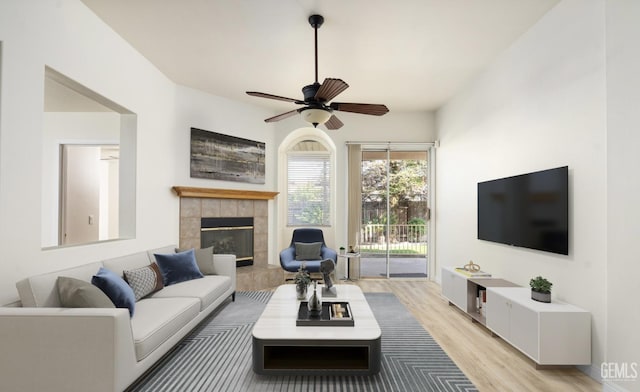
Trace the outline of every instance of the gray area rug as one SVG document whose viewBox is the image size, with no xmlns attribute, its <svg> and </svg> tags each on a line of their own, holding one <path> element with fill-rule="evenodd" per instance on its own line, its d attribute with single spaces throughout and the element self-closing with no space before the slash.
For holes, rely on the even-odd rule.
<svg viewBox="0 0 640 392">
<path fill-rule="evenodd" d="M 229 302 L 219 311 L 207 319 L 186 338 L 154 368 L 128 390 L 133 391 L 279 391 L 324 391 L 328 392 L 385 391 L 393 392 L 412 391 L 478 391 L 441 348 L 392 293 L 366 293 L 365 295 L 382 330 L 382 364 L 380 374 L 373 376 L 264 376 L 253 374 L 251 329 L 271 296 L 271 292 L 238 292 L 235 302 Z"/>
</svg>

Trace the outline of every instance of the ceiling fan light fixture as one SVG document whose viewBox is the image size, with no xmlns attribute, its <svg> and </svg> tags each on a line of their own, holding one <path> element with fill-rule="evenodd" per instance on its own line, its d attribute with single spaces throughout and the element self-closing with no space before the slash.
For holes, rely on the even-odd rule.
<svg viewBox="0 0 640 392">
<path fill-rule="evenodd" d="M 268 123 L 279 121 L 294 116 L 299 113 L 304 121 L 310 123 L 315 127 L 322 124 L 329 130 L 338 130 L 344 125 L 338 117 L 333 115 L 333 111 L 340 111 L 379 116 L 386 114 L 389 110 L 385 105 L 377 104 L 338 102 L 330 102 L 350 86 L 340 78 L 325 78 L 321 85 L 318 81 L 318 30 L 325 20 L 322 16 L 317 14 L 309 16 L 309 23 L 314 30 L 315 62 L 315 82 L 302 88 L 304 98 L 302 100 L 253 91 L 247 91 L 247 95 L 299 104 L 305 107 L 288 111 L 263 120 Z"/>
<path fill-rule="evenodd" d="M 315 128 L 317 125 L 326 123 L 332 115 L 331 111 L 325 109 L 317 108 L 305 108 L 300 113 L 303 120 L 314 125 Z"/>
</svg>

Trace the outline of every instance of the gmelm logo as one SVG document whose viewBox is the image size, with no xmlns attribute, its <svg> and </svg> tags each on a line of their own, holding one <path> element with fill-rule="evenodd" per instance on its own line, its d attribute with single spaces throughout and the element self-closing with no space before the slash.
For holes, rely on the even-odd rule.
<svg viewBox="0 0 640 392">
<path fill-rule="evenodd" d="M 601 376 L 603 381 L 633 381 L 638 379 L 639 372 L 640 368 L 637 362 L 602 362 L 601 365 Z"/>
</svg>

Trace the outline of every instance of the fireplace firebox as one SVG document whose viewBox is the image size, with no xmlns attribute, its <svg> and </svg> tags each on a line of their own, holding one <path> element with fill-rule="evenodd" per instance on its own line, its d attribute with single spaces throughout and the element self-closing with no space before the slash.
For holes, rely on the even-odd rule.
<svg viewBox="0 0 640 392">
<path fill-rule="evenodd" d="M 223 254 L 236 254 L 237 267 L 253 265 L 254 255 L 254 243 L 253 234 L 254 228 L 253 217 L 226 218 L 201 218 L 201 248 L 213 246 L 214 253 Z"/>
</svg>

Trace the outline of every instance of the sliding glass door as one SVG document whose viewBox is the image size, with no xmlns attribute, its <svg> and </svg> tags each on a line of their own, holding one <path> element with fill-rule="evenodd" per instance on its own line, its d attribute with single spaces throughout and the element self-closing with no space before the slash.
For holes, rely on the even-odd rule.
<svg viewBox="0 0 640 392">
<path fill-rule="evenodd" d="M 403 149 L 389 145 L 382 148 L 363 146 L 361 166 L 362 197 L 359 247 L 361 255 L 360 276 L 365 277 L 385 277 L 421 278 L 427 277 L 428 233 L 429 208 L 428 203 L 428 151 L 424 149 Z"/>
</svg>

